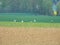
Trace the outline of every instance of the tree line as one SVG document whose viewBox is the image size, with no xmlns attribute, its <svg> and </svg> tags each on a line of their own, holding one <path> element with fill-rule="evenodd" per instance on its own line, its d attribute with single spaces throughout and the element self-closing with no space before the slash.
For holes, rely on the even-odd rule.
<svg viewBox="0 0 60 45">
<path fill-rule="evenodd" d="M 5 14 L 5 12 L 10 13 L 35 13 L 45 15 L 52 15 L 53 14 L 52 11 L 53 13 L 52 7 L 53 3 L 52 0 L 1 0 L 0 3 L 0 13 L 4 12 Z M 58 12 L 60 12 L 60 5 L 59 7 L 60 1 L 57 5 L 58 8 Z"/>
</svg>

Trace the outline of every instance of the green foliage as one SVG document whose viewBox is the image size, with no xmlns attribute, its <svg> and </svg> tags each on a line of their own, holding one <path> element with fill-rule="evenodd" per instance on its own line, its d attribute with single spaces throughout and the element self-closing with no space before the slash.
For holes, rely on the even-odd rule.
<svg viewBox="0 0 60 45">
<path fill-rule="evenodd" d="M 60 2 L 59 1 L 57 5 L 59 16 L 60 14 Z"/>
<path fill-rule="evenodd" d="M 10 12 L 16 11 L 27 12 L 31 12 L 34 13 L 32 12 L 36 13 L 37 12 L 43 15 L 53 15 L 51 14 L 52 12 L 52 4 L 53 6 L 52 0 L 0 0 L 1 3 L 2 1 L 2 4 L 0 6 L 0 12 L 5 12 L 3 11 L 7 12 L 11 11 Z M 60 5 L 59 1 L 57 5 L 58 6 L 58 10 L 60 10 L 60 6 L 59 3 Z"/>
<path fill-rule="evenodd" d="M 37 22 L 60 23 L 60 16 L 43 16 L 43 15 L 42 16 L 37 14 L 35 15 L 36 14 L 28 13 L 28 14 L 27 13 L 2 13 L 0 14 L 0 21 L 10 21 L 10 22 L 14 22 L 15 19 L 17 22 L 21 22 L 23 20 L 24 22 L 31 22 L 31 21 L 34 22 L 35 19 Z M 38 16 L 37 15 L 38 15 Z"/>
<path fill-rule="evenodd" d="M 13 8 L 19 7 L 21 9 L 25 9 L 23 8 L 27 9 L 31 9 L 36 8 L 36 5 L 40 6 L 41 9 L 46 3 L 50 4 L 49 3 L 50 0 L 49 1 L 45 0 L 1 0 L 2 4 L 2 6 L 5 10 L 6 7 L 6 9 L 10 8 L 8 9 Z"/>
</svg>

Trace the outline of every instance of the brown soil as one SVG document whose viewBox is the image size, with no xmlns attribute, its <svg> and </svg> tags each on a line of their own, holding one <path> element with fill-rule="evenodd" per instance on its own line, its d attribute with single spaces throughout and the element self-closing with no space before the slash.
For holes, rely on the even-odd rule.
<svg viewBox="0 0 60 45">
<path fill-rule="evenodd" d="M 60 28 L 12 28 L 4 27 L 0 27 L 0 45 L 60 45 Z"/>
</svg>

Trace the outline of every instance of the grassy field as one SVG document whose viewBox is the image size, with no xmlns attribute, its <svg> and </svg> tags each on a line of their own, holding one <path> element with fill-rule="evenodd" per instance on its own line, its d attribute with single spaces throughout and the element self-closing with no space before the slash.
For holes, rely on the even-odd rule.
<svg viewBox="0 0 60 45">
<path fill-rule="evenodd" d="M 44 23 L 34 22 L 36 23 L 32 22 L 22 22 L 24 23 L 20 22 L 0 22 L 0 27 L 44 27 L 42 28 L 46 27 L 49 28 L 47 27 L 54 28 L 52 27 L 59 28 L 60 28 L 60 23 Z"/>
</svg>

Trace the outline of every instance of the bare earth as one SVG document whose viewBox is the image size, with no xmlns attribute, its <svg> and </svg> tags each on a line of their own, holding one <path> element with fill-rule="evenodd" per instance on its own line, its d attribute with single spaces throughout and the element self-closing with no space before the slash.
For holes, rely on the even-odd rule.
<svg viewBox="0 0 60 45">
<path fill-rule="evenodd" d="M 12 28 L 4 27 L 0 27 L 0 45 L 60 45 L 60 28 Z"/>
</svg>

